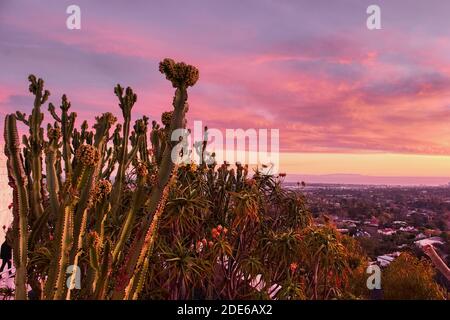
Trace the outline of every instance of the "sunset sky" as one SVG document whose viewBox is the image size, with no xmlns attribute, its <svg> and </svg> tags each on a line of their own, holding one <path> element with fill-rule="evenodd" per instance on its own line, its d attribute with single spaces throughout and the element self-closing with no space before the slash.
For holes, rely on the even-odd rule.
<svg viewBox="0 0 450 320">
<path fill-rule="evenodd" d="M 190 107 L 188 121 L 201 120 L 211 128 L 280 128 L 281 168 L 289 173 L 316 174 L 347 173 L 380 176 L 450 176 L 450 1 L 396 0 L 335 0 L 285 1 L 281 0 L 103 1 L 38 1 L 0 0 L 0 99 L 1 131 L 5 114 L 19 110 L 29 113 L 32 107 L 32 98 L 28 92 L 27 76 L 31 73 L 43 78 L 52 94 L 50 101 L 57 104 L 62 94 L 67 94 L 80 119 L 91 119 L 102 112 L 111 111 L 121 115 L 112 89 L 116 83 L 131 87 L 138 93 L 138 101 L 134 109 L 135 118 L 147 114 L 154 120 L 163 111 L 170 110 L 173 90 L 158 70 L 158 62 L 166 57 L 196 65 L 200 70 L 200 79 L 189 95 Z M 369 31 L 366 27 L 366 9 L 371 3 L 381 6 L 382 30 Z M 80 5 L 82 14 L 82 30 L 66 29 L 66 7 L 71 4 Z"/>
</svg>

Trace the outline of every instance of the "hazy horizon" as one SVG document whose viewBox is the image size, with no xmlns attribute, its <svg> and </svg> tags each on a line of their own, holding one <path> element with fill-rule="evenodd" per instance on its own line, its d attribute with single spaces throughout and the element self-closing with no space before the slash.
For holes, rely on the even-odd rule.
<svg viewBox="0 0 450 320">
<path fill-rule="evenodd" d="M 357 174 L 350 174 L 340 173 L 316 175 L 296 173 L 290 173 L 285 177 L 285 182 L 294 183 L 303 181 L 307 183 L 332 184 L 345 184 L 368 185 L 380 185 L 403 186 L 450 186 L 450 177 L 439 177 L 409 176 L 373 176 Z"/>
</svg>

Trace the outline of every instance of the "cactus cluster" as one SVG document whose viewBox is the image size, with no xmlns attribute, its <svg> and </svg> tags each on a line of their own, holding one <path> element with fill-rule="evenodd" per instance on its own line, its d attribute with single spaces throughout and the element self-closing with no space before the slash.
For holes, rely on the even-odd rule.
<svg viewBox="0 0 450 320">
<path fill-rule="evenodd" d="M 34 95 L 34 105 L 30 116 L 20 112 L 5 117 L 5 149 L 10 185 L 13 190 L 14 235 L 15 299 L 26 299 L 28 284 L 40 299 L 120 299 L 137 297 L 146 279 L 149 258 L 156 235 L 158 223 L 167 201 L 168 190 L 176 177 L 170 151 L 172 143 L 168 138 L 173 130 L 184 127 L 187 108 L 187 88 L 194 85 L 198 79 L 198 70 L 193 66 L 166 59 L 160 63 L 160 69 L 176 89 L 173 101 L 173 111 L 165 113 L 162 118 L 164 130 L 155 122 L 148 135 L 148 118 L 144 116 L 131 125 L 131 112 L 138 98 L 132 89 L 117 85 L 114 90 L 122 115 L 121 123 L 112 113 L 106 113 L 96 118 L 91 130 L 87 122 L 83 122 L 78 130 L 75 125 L 77 114 L 71 111 L 71 104 L 65 94 L 61 98 L 60 113 L 52 103 L 48 103 L 48 110 L 53 120 L 45 130 L 43 126 L 44 116 L 42 109 L 51 94 L 44 87 L 44 81 L 33 75 L 29 76 L 29 91 Z M 73 266 L 72 270 L 81 270 L 84 281 L 82 290 L 76 290 L 66 284 L 68 266 Z M 21 121 L 29 130 L 20 142 L 17 121 Z"/>
</svg>

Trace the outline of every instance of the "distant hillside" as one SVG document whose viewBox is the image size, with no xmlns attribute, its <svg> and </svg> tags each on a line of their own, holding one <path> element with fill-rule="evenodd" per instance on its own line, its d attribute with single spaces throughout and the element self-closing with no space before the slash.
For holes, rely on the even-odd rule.
<svg viewBox="0 0 450 320">
<path fill-rule="evenodd" d="M 307 183 L 321 183 L 344 184 L 359 184 L 382 185 L 431 185 L 429 186 L 448 185 L 450 182 L 450 177 L 397 177 L 371 176 L 355 174 L 337 174 L 319 175 L 297 174 L 288 174 L 285 180 L 287 182 L 293 182 L 304 181 Z"/>
</svg>

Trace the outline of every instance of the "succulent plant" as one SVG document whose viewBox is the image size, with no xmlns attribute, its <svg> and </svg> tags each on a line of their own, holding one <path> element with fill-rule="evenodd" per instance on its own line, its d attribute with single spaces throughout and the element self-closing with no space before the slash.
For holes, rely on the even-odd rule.
<svg viewBox="0 0 450 320">
<path fill-rule="evenodd" d="M 131 111 L 138 98 L 133 90 L 117 85 L 114 89 L 124 121 L 116 125 L 117 119 L 112 113 L 105 113 L 95 119 L 92 132 L 87 122 L 83 121 L 79 129 L 75 128 L 76 113 L 69 113 L 71 105 L 66 95 L 62 96 L 59 115 L 53 103 L 49 103 L 48 109 L 55 124 L 48 124 L 46 138 L 42 124 L 45 118 L 41 108 L 48 100 L 50 92 L 44 89 L 44 81 L 33 75 L 29 76 L 29 90 L 35 97 L 31 116 L 19 112 L 5 117 L 5 153 L 8 158 L 8 170 L 10 182 L 14 195 L 14 263 L 17 269 L 15 294 L 17 299 L 27 299 L 26 284 L 30 284 L 41 299 L 102 298 L 113 297 L 120 298 L 136 296 L 140 286 L 145 280 L 146 262 L 157 233 L 158 220 L 164 209 L 174 170 L 170 150 L 172 143 L 167 139 L 172 131 L 185 125 L 187 87 L 194 85 L 198 78 L 198 71 L 195 67 L 165 59 L 159 66 L 177 89 L 174 98 L 174 111 L 164 114 L 163 120 L 166 132 L 152 137 L 153 148 L 161 151 L 157 163 L 150 157 L 147 136 L 148 117 L 139 118 L 132 129 L 131 124 Z M 66 286 L 66 268 L 70 265 L 80 268 L 82 275 L 88 279 L 89 285 L 78 291 Z M 131 289 L 126 293 L 116 289 L 120 287 L 117 280 L 124 267 L 131 272 L 124 279 L 124 286 Z M 20 146 L 16 120 L 23 122 L 29 129 L 29 134 L 22 137 L 23 147 Z M 136 187 L 129 189 L 129 175 L 135 175 Z M 43 252 L 46 252 L 47 266 L 42 270 Z M 117 176 L 110 182 L 110 176 L 114 171 Z M 151 171 L 153 178 L 148 177 Z"/>
</svg>

